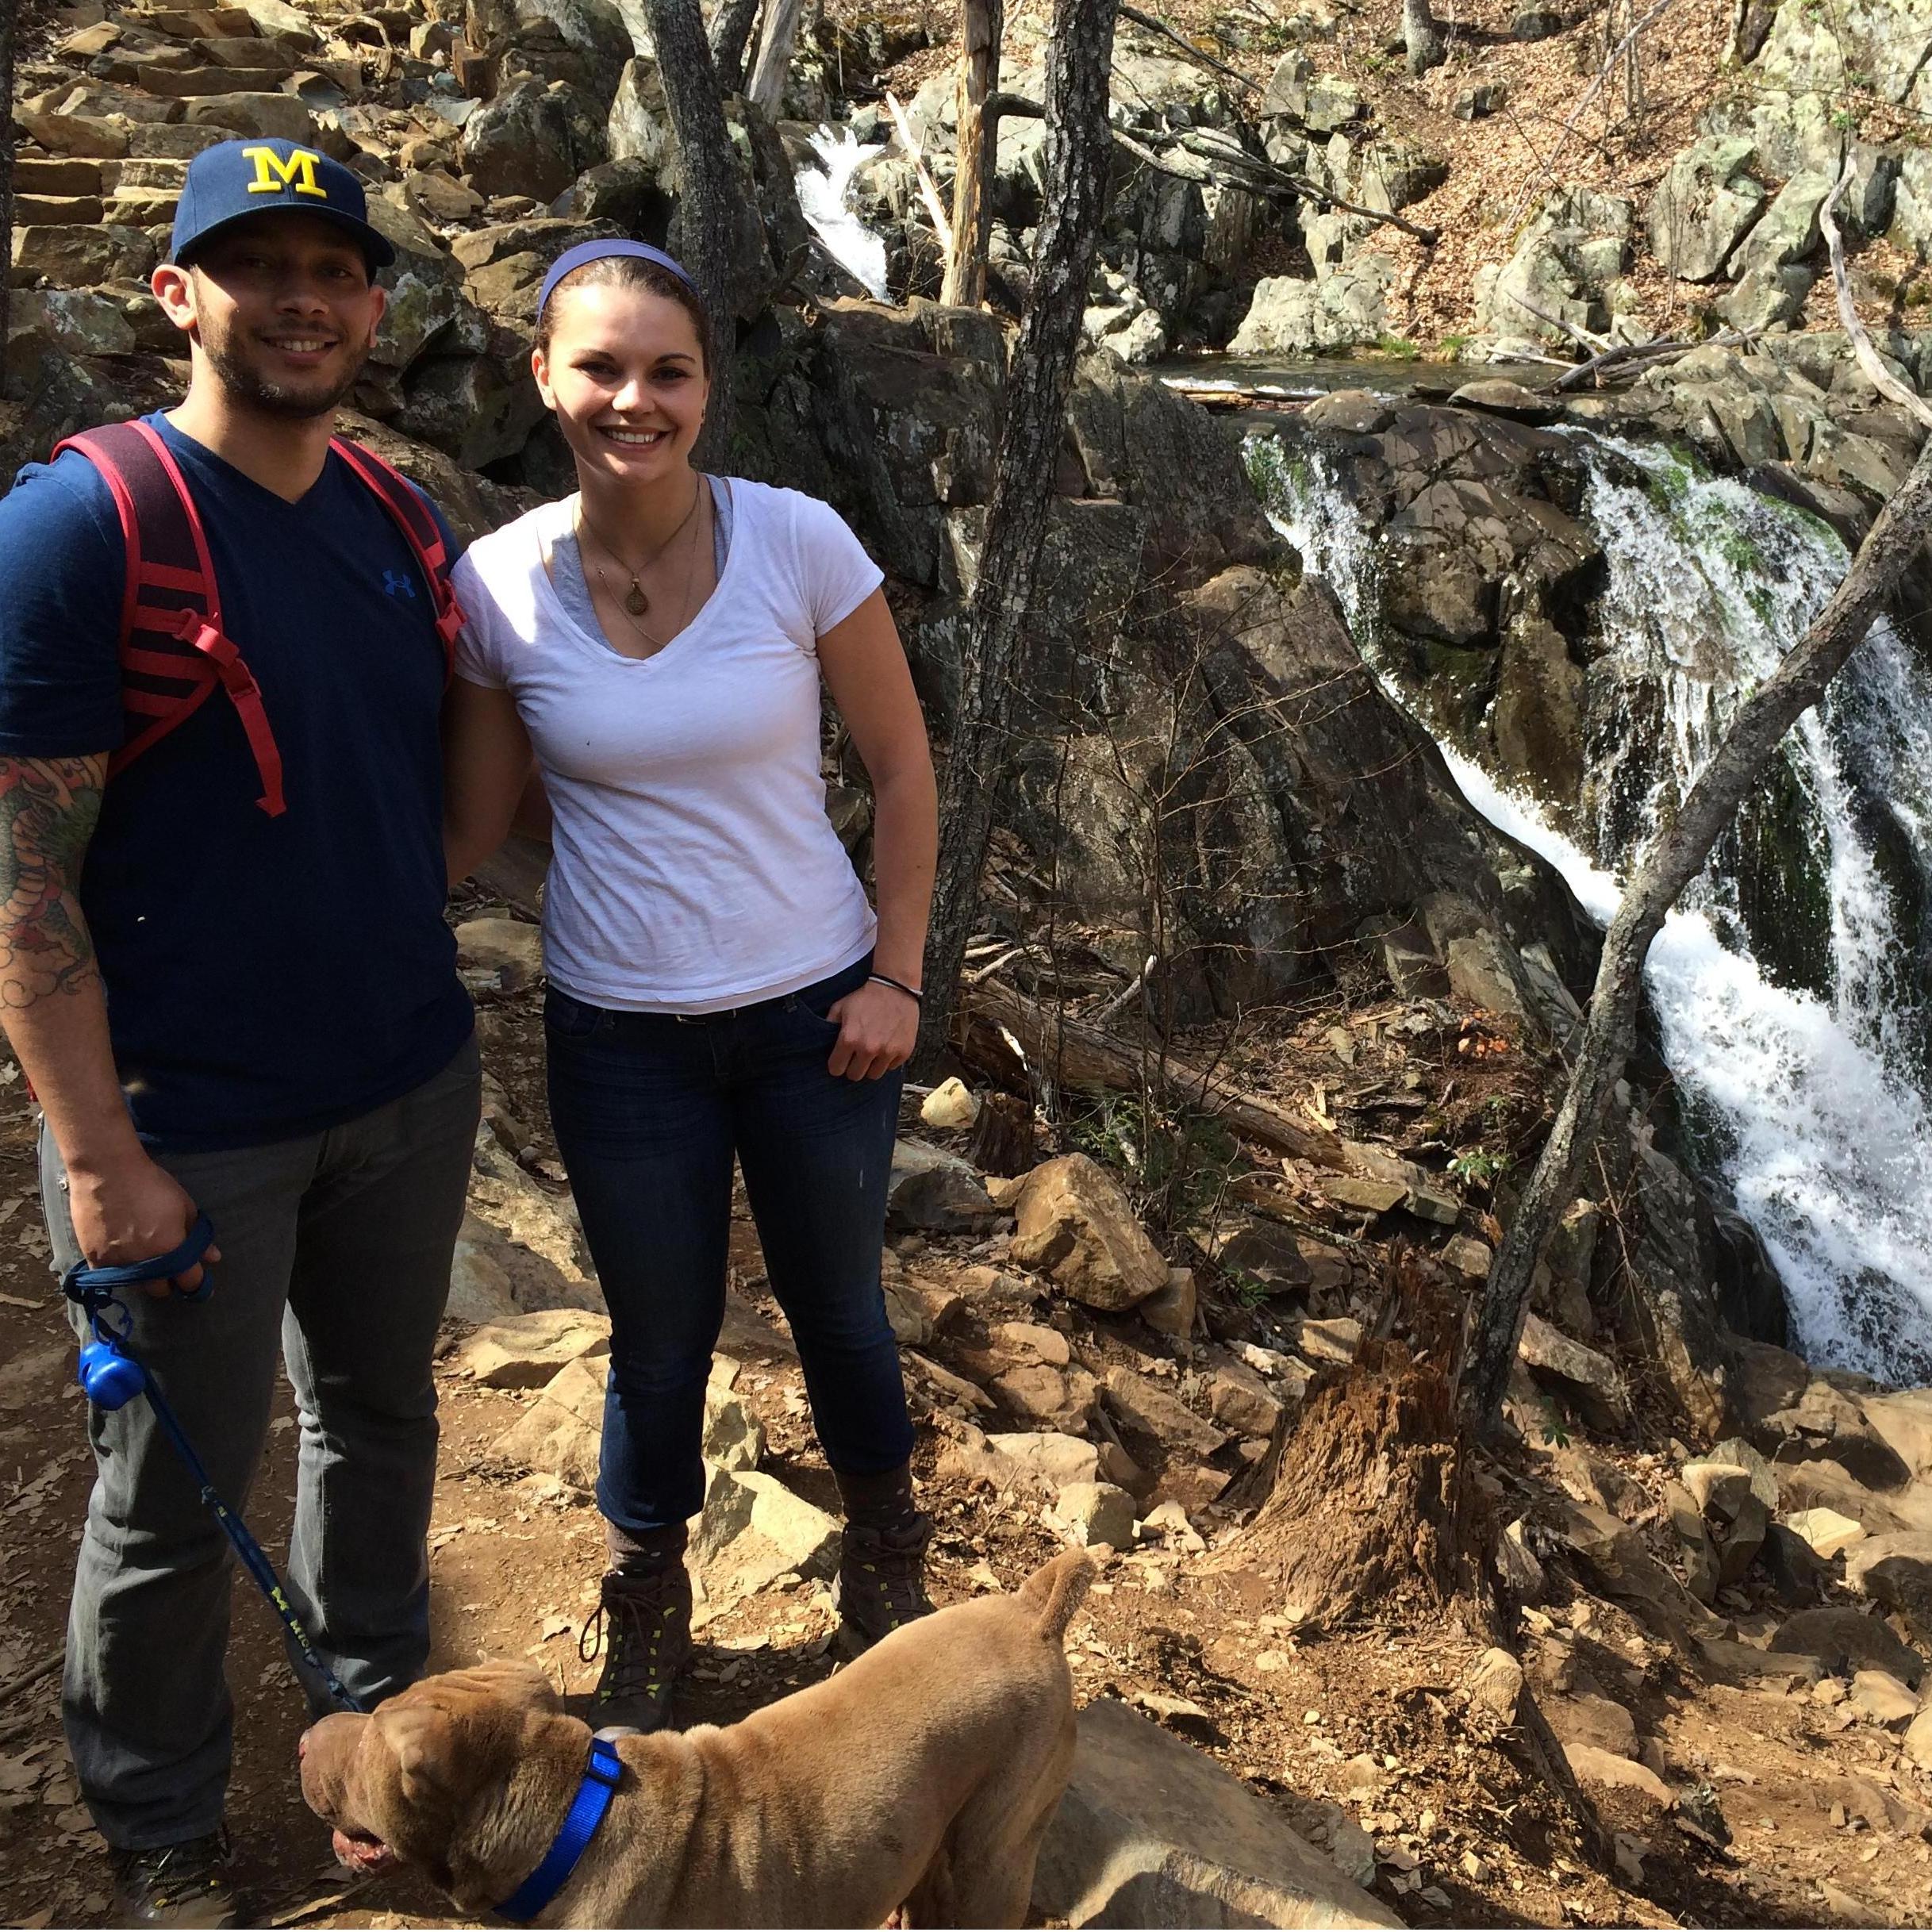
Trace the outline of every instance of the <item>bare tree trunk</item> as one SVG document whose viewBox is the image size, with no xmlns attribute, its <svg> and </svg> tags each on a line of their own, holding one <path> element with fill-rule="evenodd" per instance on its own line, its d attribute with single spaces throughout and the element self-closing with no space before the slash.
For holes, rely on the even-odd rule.
<svg viewBox="0 0 1932 1932">
<path fill-rule="evenodd" d="M 728 95 L 743 91 L 745 77 L 745 59 L 748 41 L 758 16 L 761 0 L 725 0 L 715 17 L 710 34 L 709 45 L 721 94 Z"/>
<path fill-rule="evenodd" d="M 685 263 L 695 279 L 711 316 L 711 341 L 707 346 L 712 387 L 701 453 L 704 463 L 722 467 L 728 456 L 735 413 L 732 373 L 735 354 L 735 311 L 731 270 L 732 225 L 741 191 L 723 113 L 722 100 L 697 0 L 643 0 L 678 152 L 680 238 Z"/>
<path fill-rule="evenodd" d="M 770 121 L 778 119 L 802 12 L 802 0 L 770 0 L 765 12 L 763 31 L 747 91 L 748 98 Z"/>
<path fill-rule="evenodd" d="M 1607 934 L 1588 1020 L 1565 1098 L 1490 1275 L 1465 1363 L 1460 1400 L 1464 1426 L 1472 1437 L 1488 1431 L 1500 1412 L 1536 1264 L 1550 1232 L 1573 1196 L 1585 1158 L 1634 1043 L 1644 958 L 1669 908 L 1700 869 L 1776 746 L 1803 712 L 1818 701 L 1866 632 L 1932 528 L 1932 436 L 1928 438 L 1907 480 L 1884 509 L 1823 613 L 1743 708 L 1671 824 L 1657 837 L 1630 883 Z"/>
<path fill-rule="evenodd" d="M 1006 383 L 994 486 L 962 654 L 961 686 L 940 803 L 943 833 L 918 1060 L 928 1067 L 945 1046 L 966 943 L 974 928 L 982 870 L 1002 778 L 1013 762 L 1008 729 L 1013 688 L 1023 670 L 1024 630 L 1042 548 L 1110 171 L 1109 89 L 1117 0 L 1055 0 L 1045 78 L 1047 143 L 1043 206 L 1032 276 Z"/>
<path fill-rule="evenodd" d="M 1412 75 L 1419 75 L 1443 63 L 1446 57 L 1442 36 L 1433 17 L 1428 0 L 1404 0 L 1403 21 L 1408 67 Z"/>
<path fill-rule="evenodd" d="M 1004 13 L 1003 0 L 962 0 L 962 36 L 958 75 L 955 179 L 953 205 L 953 247 L 948 259 L 940 298 L 945 305 L 978 307 L 985 299 L 991 216 L 987 186 L 994 167 L 999 121 L 987 111 L 988 101 L 997 91 Z"/>
</svg>

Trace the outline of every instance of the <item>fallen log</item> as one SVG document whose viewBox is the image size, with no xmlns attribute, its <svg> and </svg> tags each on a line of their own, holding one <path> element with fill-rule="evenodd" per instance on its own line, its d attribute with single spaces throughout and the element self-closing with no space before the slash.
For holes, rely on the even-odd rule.
<svg viewBox="0 0 1932 1932">
<path fill-rule="evenodd" d="M 1005 985 L 989 982 L 961 989 L 961 1005 L 968 1021 L 1005 1031 L 1031 1065 L 1048 1070 L 1057 1085 L 1132 1093 L 1149 1081 L 1169 1100 L 1213 1114 L 1242 1137 L 1337 1172 L 1350 1171 L 1339 1136 L 1312 1124 L 1304 1125 L 1274 1104 L 1151 1043 L 1146 1048 L 1116 1038 L 1029 1000 Z"/>
</svg>

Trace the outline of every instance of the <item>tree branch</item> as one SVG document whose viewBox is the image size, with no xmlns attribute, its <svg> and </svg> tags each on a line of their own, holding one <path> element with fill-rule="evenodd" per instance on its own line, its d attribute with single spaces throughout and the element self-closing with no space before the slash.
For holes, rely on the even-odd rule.
<svg viewBox="0 0 1932 1932">
<path fill-rule="evenodd" d="M 1907 410 L 1922 424 L 1932 430 L 1932 405 L 1900 381 L 1880 359 L 1854 306 L 1843 241 L 1836 217 L 1837 205 L 1853 176 L 1853 158 L 1848 148 L 1838 178 L 1819 210 L 1819 225 L 1827 245 L 1839 316 L 1861 370 L 1881 395 Z"/>
</svg>

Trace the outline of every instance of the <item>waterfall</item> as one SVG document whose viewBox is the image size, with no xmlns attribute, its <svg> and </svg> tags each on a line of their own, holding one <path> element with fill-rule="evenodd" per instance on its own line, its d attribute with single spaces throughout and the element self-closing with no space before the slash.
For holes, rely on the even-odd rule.
<svg viewBox="0 0 1932 1932">
<path fill-rule="evenodd" d="M 1924 936 L 1910 929 L 1932 876 L 1932 679 L 1889 624 L 1880 620 L 1821 706 L 1799 722 L 1747 812 L 1784 870 L 1771 903 L 1744 889 L 1741 840 L 1729 838 L 1665 924 L 1646 967 L 1664 1049 L 1703 1157 L 1719 1171 L 1780 1269 L 1797 1343 L 1809 1358 L 1902 1384 L 1932 1380 L 1932 1074 L 1928 1069 Z M 1618 878 L 1703 767 L 1735 710 L 1821 609 L 1849 563 L 1844 544 L 1819 520 L 1658 450 L 1591 438 L 1585 510 L 1608 566 L 1591 673 L 1590 772 L 1572 825 L 1592 851 L 1552 825 L 1549 814 L 1445 746 L 1450 767 L 1473 807 L 1558 867 L 1593 918 L 1607 924 L 1621 893 Z M 1335 590 L 1360 646 L 1396 702 L 1405 697 L 1381 649 L 1375 537 L 1319 443 L 1252 439 L 1249 467 L 1277 527 Z"/>
<path fill-rule="evenodd" d="M 824 170 L 808 166 L 799 170 L 794 181 L 801 210 L 829 253 L 878 300 L 889 300 L 886 244 L 883 238 L 871 232 L 847 205 L 849 190 L 858 169 L 885 152 L 883 145 L 863 146 L 848 129 L 841 131 L 823 126 L 811 137 L 811 145 L 824 163 Z"/>
</svg>

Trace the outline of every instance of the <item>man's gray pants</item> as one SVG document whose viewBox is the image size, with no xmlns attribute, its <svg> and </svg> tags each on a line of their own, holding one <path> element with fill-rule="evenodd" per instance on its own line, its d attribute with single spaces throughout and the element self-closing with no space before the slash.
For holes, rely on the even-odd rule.
<svg viewBox="0 0 1932 1932">
<path fill-rule="evenodd" d="M 421 1676 L 428 1649 L 428 1533 L 438 1435 L 432 1360 L 464 1201 L 479 1105 L 479 1059 L 474 1039 L 440 1073 L 395 1102 L 324 1133 L 259 1147 L 159 1157 L 213 1223 L 221 1256 L 205 1303 L 126 1292 L 134 1352 L 154 1375 L 225 1503 L 243 1511 L 269 1435 L 278 1346 L 295 1394 L 300 1427 L 298 1498 L 285 1579 L 290 1603 L 324 1658 L 352 1696 L 374 1701 Z M 144 1400 L 89 1414 L 97 1466 L 70 1611 L 62 1700 L 67 1737 L 83 1799 L 110 1846 L 141 1849 L 201 1837 L 221 1826 L 231 1757 L 233 1711 L 224 1674 L 232 1566 L 229 1544 Z M 40 1179 L 56 1268 L 78 1259 L 58 1154 L 43 1131 Z"/>
</svg>

